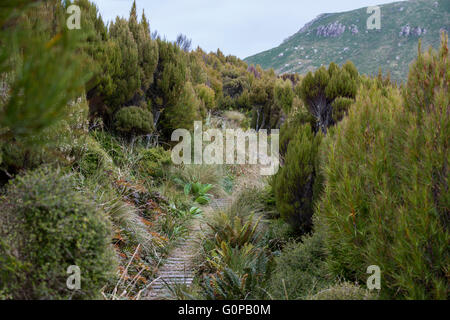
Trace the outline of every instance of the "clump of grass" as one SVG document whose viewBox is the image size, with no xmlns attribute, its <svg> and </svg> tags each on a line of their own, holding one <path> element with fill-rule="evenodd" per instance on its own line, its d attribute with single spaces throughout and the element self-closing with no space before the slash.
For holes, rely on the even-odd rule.
<svg viewBox="0 0 450 320">
<path fill-rule="evenodd" d="M 323 237 L 317 233 L 312 236 L 304 236 L 301 242 L 292 242 L 286 245 L 279 256 L 275 258 L 275 262 L 276 266 L 271 278 L 269 288 L 269 292 L 277 299 L 286 299 L 291 300 L 300 299 L 304 299 L 308 296 L 331 285 L 333 279 L 329 276 L 329 272 L 326 263 L 326 253 L 324 247 Z"/>
<path fill-rule="evenodd" d="M 338 282 L 330 287 L 320 291 L 313 295 L 307 297 L 307 300 L 375 300 L 378 296 L 368 290 L 363 288 L 358 285 L 347 282 Z"/>
<path fill-rule="evenodd" d="M 266 229 L 266 224 L 264 220 L 264 206 L 258 195 L 261 191 L 257 189 L 248 189 L 241 192 L 227 208 L 214 212 L 206 217 L 207 230 L 204 231 L 201 247 L 201 253 L 197 259 L 201 264 L 200 271 L 202 275 L 198 277 L 198 296 L 204 299 L 241 299 L 264 298 L 268 297 L 265 287 L 272 270 L 272 256 L 262 240 L 262 235 Z"/>
<path fill-rule="evenodd" d="M 192 164 L 190 165 L 173 166 L 171 171 L 173 179 L 178 184 L 183 188 L 186 184 L 193 183 L 209 184 L 213 186 L 212 187 L 209 192 L 217 196 L 223 195 L 223 189 L 221 188 L 221 184 L 223 177 L 223 170 L 222 166 L 216 165 L 204 165 L 206 164 L 198 165 Z"/>
<path fill-rule="evenodd" d="M 246 116 L 240 112 L 236 111 L 225 111 L 223 114 L 223 115 L 227 120 L 235 122 L 238 126 L 239 125 L 246 119 Z"/>
</svg>

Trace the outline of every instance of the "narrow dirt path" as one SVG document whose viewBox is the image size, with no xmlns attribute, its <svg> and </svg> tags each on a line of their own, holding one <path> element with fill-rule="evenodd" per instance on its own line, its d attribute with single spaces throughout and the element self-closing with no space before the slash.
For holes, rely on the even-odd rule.
<svg viewBox="0 0 450 320">
<path fill-rule="evenodd" d="M 193 261 L 199 248 L 199 241 L 201 238 L 201 233 L 203 228 L 203 219 L 197 216 L 192 222 L 188 234 L 185 238 L 181 239 L 179 244 L 169 255 L 164 265 L 159 270 L 157 274 L 156 279 L 148 290 L 146 298 L 150 300 L 170 299 L 170 291 L 167 286 L 181 285 L 185 285 L 189 287 L 192 283 L 195 273 L 195 266 Z M 208 207 L 204 209 L 203 215 L 207 215 L 213 211 L 225 208 L 230 203 L 231 199 L 213 199 Z"/>
</svg>

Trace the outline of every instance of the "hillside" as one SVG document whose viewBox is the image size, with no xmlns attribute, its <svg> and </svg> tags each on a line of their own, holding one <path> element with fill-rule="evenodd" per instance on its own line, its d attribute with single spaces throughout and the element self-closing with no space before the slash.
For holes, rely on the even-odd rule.
<svg viewBox="0 0 450 320">
<path fill-rule="evenodd" d="M 418 39 L 422 37 L 423 49 L 431 45 L 435 48 L 439 46 L 440 30 L 450 30 L 450 2 L 442 0 L 417 0 L 392 3 L 380 6 L 381 10 L 381 30 L 367 30 L 366 21 L 371 14 L 367 14 L 367 8 L 362 8 L 348 12 L 323 14 L 307 24 L 277 47 L 244 59 L 248 64 L 259 64 L 265 69 L 274 68 L 278 74 L 295 72 L 303 74 L 334 61 L 340 64 L 350 59 L 362 74 L 376 74 L 380 66 L 385 71 L 390 70 L 393 79 L 401 80 L 406 78 L 409 64 L 416 56 Z"/>
</svg>

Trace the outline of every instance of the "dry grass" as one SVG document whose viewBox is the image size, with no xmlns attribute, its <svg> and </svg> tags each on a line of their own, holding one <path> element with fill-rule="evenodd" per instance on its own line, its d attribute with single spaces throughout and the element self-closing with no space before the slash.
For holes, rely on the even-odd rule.
<svg viewBox="0 0 450 320">
<path fill-rule="evenodd" d="M 372 300 L 376 299 L 376 294 L 371 293 L 370 291 L 352 283 L 346 282 L 341 282 L 343 283 L 338 283 L 327 289 L 323 290 L 312 296 L 308 296 L 306 300 Z"/>
<path fill-rule="evenodd" d="M 234 121 L 235 123 L 240 124 L 246 119 L 245 115 L 237 111 L 225 111 L 223 115 L 225 118 L 226 119 L 230 121 Z"/>
</svg>

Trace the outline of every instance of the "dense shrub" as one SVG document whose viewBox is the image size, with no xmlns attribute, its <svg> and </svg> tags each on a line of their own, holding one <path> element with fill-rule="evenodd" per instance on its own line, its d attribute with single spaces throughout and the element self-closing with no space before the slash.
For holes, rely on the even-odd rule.
<svg viewBox="0 0 450 320">
<path fill-rule="evenodd" d="M 127 158 L 123 145 L 117 137 L 113 136 L 110 132 L 97 130 L 99 131 L 93 131 L 89 133 L 100 145 L 103 150 L 107 152 L 107 153 L 112 159 L 117 166 L 122 166 L 126 164 Z"/>
<path fill-rule="evenodd" d="M 288 145 L 290 141 L 294 138 L 298 131 L 300 127 L 304 124 L 309 123 L 312 128 L 315 124 L 315 119 L 308 111 L 300 99 L 296 97 L 294 97 L 293 103 L 292 107 L 293 109 L 283 124 L 280 129 L 280 155 L 282 159 L 282 164 L 287 151 Z"/>
<path fill-rule="evenodd" d="M 202 102 L 204 106 L 207 110 L 210 110 L 215 108 L 215 95 L 214 90 L 211 89 L 211 88 L 204 84 L 200 84 L 195 87 L 195 89 L 198 97 Z"/>
<path fill-rule="evenodd" d="M 354 99 L 356 94 L 359 75 L 357 70 L 351 62 L 347 62 L 341 69 L 336 64 L 331 63 L 328 70 L 324 67 L 319 68 L 315 73 L 309 72 L 302 81 L 298 90 L 301 98 L 304 102 L 310 112 L 316 120 L 315 126 L 313 127 L 315 131 L 322 130 L 323 134 L 327 132 L 327 128 L 336 123 L 333 112 L 333 104 L 336 99 L 340 97 Z M 337 105 L 341 108 L 348 105 L 341 102 Z M 340 110 L 336 116 L 341 114 L 346 110 Z"/>
<path fill-rule="evenodd" d="M 320 194 L 321 184 L 320 176 L 318 176 L 318 151 L 322 138 L 321 134 L 314 135 L 310 125 L 306 124 L 301 127 L 295 137 L 289 142 L 284 166 L 280 169 L 273 181 L 273 188 L 275 195 L 278 210 L 283 218 L 294 226 L 297 231 L 302 234 L 311 231 L 312 219 L 315 201 Z"/>
<path fill-rule="evenodd" d="M 153 82 L 153 75 L 156 69 L 158 58 L 158 53 L 157 42 L 151 39 L 150 35 L 151 33 L 148 21 L 143 11 L 140 23 L 138 21 L 136 3 L 134 0 L 131 10 L 129 21 L 129 28 L 133 36 L 137 46 L 138 54 L 138 62 L 141 80 L 141 87 L 138 95 L 144 97 L 146 91 Z"/>
<path fill-rule="evenodd" d="M 267 293 L 264 289 L 269 278 L 272 268 L 272 260 L 264 254 L 263 250 L 256 250 L 244 253 L 244 259 L 241 253 L 247 249 L 244 248 L 232 249 L 243 270 L 234 270 L 229 267 L 224 267 L 222 271 L 217 272 L 214 274 L 205 276 L 200 285 L 203 291 L 200 298 L 210 300 L 235 300 L 258 299 L 268 299 L 269 297 Z"/>
<path fill-rule="evenodd" d="M 85 145 L 76 147 L 80 150 L 76 151 L 81 154 L 80 159 L 75 163 L 75 167 L 79 169 L 82 174 L 86 177 L 94 175 L 98 172 L 102 173 L 104 171 L 113 170 L 114 166 L 111 158 L 108 154 L 100 145 L 97 141 L 92 138 L 93 137 L 88 136 L 85 140 Z"/>
<path fill-rule="evenodd" d="M 171 155 L 170 151 L 167 151 L 160 147 L 145 149 L 141 151 L 139 159 L 136 164 L 136 170 L 140 178 L 159 178 L 163 177 L 168 170 L 171 163 Z"/>
<path fill-rule="evenodd" d="M 313 294 L 329 286 L 331 282 L 331 278 L 326 265 L 326 255 L 323 238 L 320 234 L 316 233 L 312 236 L 307 236 L 303 237 L 301 242 L 292 242 L 286 245 L 283 249 L 280 256 L 275 258 L 275 268 L 272 274 L 269 287 L 270 294 L 276 299 L 305 299 L 308 295 Z"/>
<path fill-rule="evenodd" d="M 175 104 L 168 106 L 164 111 L 161 124 L 163 127 L 163 132 L 169 137 L 172 131 L 180 128 L 189 130 L 193 129 L 194 121 L 201 121 L 200 110 L 200 103 L 190 82 L 187 82 L 184 86 L 179 96 L 177 96 L 177 100 Z"/>
<path fill-rule="evenodd" d="M 141 86 L 142 74 L 139 65 L 139 53 L 137 44 L 130 29 L 128 21 L 125 19 L 117 17 L 115 21 L 110 24 L 109 29 L 111 38 L 114 42 L 113 51 L 108 53 L 108 57 L 113 65 L 112 70 L 112 75 L 107 75 L 112 78 L 114 85 L 114 90 L 109 93 L 111 94 L 106 95 L 106 100 L 116 111 L 118 107 L 131 100 Z"/>
<path fill-rule="evenodd" d="M 130 106 L 132 107 L 121 108 L 115 115 L 115 129 L 120 132 L 127 135 L 143 135 L 151 133 L 154 129 L 153 122 L 153 116 L 151 112 L 140 107 Z"/>
<path fill-rule="evenodd" d="M 3 154 L 3 160 L 0 164 L 0 169 L 5 171 L 13 175 L 24 169 L 33 169 L 44 163 L 49 163 L 65 165 L 69 165 L 80 156 L 76 151 L 80 145 L 84 144 L 83 137 L 87 131 L 87 119 L 88 107 L 84 98 L 79 98 L 77 102 L 72 102 L 64 108 L 65 112 L 64 116 L 52 125 L 45 128 L 40 132 L 27 137 L 16 137 L 13 139 L 7 139 L 4 144 L 0 143 L 0 154 Z"/>
<path fill-rule="evenodd" d="M 376 83 L 362 90 L 359 94 L 355 105 L 350 108 L 349 115 L 338 127 L 334 138 L 328 137 L 324 146 L 324 159 L 325 191 L 318 212 L 318 221 L 326 231 L 330 265 L 334 273 L 347 279 L 363 281 L 367 278 L 366 269 L 369 265 L 378 265 L 382 273 L 382 297 L 389 298 L 448 299 L 448 281 L 449 241 L 448 224 L 449 218 L 448 163 L 449 159 L 448 144 L 450 137 L 448 78 L 449 67 L 447 42 L 443 41 L 440 52 L 420 53 L 417 62 L 412 65 L 403 100 L 398 90 L 393 88 L 380 89 Z"/>
<path fill-rule="evenodd" d="M 296 238 L 296 235 L 292 227 L 282 219 L 278 218 L 279 219 L 272 219 L 268 220 L 267 225 L 267 231 L 264 233 L 262 241 L 267 244 L 268 247 L 272 252 L 279 253 L 282 249 L 286 245 L 292 240 Z"/>
<path fill-rule="evenodd" d="M 0 205 L 0 231 L 1 237 L 0 290 L 6 290 L 15 299 L 91 299 L 100 297 L 100 290 L 110 278 L 112 269 L 115 263 L 109 241 L 111 234 L 110 224 L 104 212 L 100 211 L 91 201 L 75 191 L 74 178 L 49 169 L 38 169 L 17 178 L 10 183 Z M 81 271 L 81 289 L 76 291 L 69 290 L 66 285 L 68 275 L 65 270 L 72 265 L 77 265 Z"/>
<path fill-rule="evenodd" d="M 287 114 L 290 112 L 292 107 L 294 96 L 293 86 L 291 80 L 286 80 L 284 81 L 280 79 L 279 80 L 278 79 L 274 88 L 274 100 L 278 107 L 282 110 Z"/>
<path fill-rule="evenodd" d="M 0 23 L 3 27 L 0 33 L 0 43 L 13 45 L 2 45 L 2 53 L 0 57 L 0 77 L 3 81 L 7 79 L 7 96 L 2 98 L 0 102 L 0 119 L 1 139 L 8 138 L 24 137 L 39 133 L 44 129 L 52 125 L 66 115 L 66 104 L 79 95 L 83 86 L 89 76 L 88 71 L 83 65 L 83 58 L 76 53 L 76 48 L 80 45 L 79 36 L 69 30 L 56 25 L 64 16 L 64 11 L 61 3 L 48 4 L 52 10 L 35 10 L 33 1 L 23 1 L 20 5 L 16 2 L 2 8 L 2 13 L 0 17 Z M 48 42 L 58 33 L 58 41 Z M 38 24 L 32 23 L 35 19 L 39 20 Z"/>
<path fill-rule="evenodd" d="M 322 188 L 322 179 L 319 171 L 318 152 L 322 138 L 322 134 L 326 135 L 330 127 L 342 120 L 349 106 L 353 103 L 359 81 L 359 75 L 352 63 L 348 62 L 341 68 L 332 62 L 328 69 L 321 67 L 314 74 L 310 72 L 303 80 L 294 87 L 294 92 L 301 98 L 302 102 L 287 92 L 287 84 L 291 83 L 287 79 L 283 87 L 279 84 L 275 92 L 283 98 L 285 111 L 290 113 L 286 123 L 281 127 L 280 144 L 280 154 L 284 165 L 275 177 L 273 183 L 278 209 L 282 217 L 298 230 L 302 234 L 309 232 L 312 225 L 312 217 L 316 201 L 320 196 Z"/>
<path fill-rule="evenodd" d="M 281 123 L 282 108 L 283 99 L 280 99 L 284 96 L 280 94 L 278 104 L 275 100 L 275 91 L 276 81 L 269 74 L 259 79 L 255 79 L 253 82 L 249 92 L 249 100 L 253 108 L 252 122 L 251 127 L 255 129 L 264 129 L 279 128 Z"/>
</svg>

